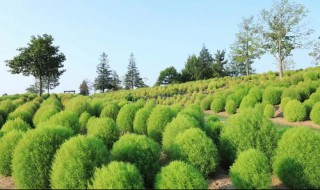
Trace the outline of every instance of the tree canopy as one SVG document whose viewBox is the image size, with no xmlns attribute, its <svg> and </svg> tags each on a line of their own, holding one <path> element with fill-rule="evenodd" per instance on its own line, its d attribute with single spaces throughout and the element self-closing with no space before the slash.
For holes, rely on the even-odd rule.
<svg viewBox="0 0 320 190">
<path fill-rule="evenodd" d="M 96 71 L 98 75 L 95 79 L 94 82 L 94 87 L 96 90 L 100 90 L 103 92 L 107 89 L 111 89 L 112 87 L 112 83 L 111 85 L 112 80 L 110 67 L 109 64 L 108 56 L 107 54 L 103 52 L 101 55 L 100 62 L 97 66 L 97 71 Z"/>
<path fill-rule="evenodd" d="M 129 59 L 128 70 L 125 76 L 124 85 L 126 89 L 131 89 L 144 87 L 145 85 L 140 75 L 138 68 L 137 68 L 135 59 L 133 54 L 132 52 Z"/>
<path fill-rule="evenodd" d="M 179 72 L 178 74 L 177 70 L 172 66 L 161 71 L 156 83 L 156 86 L 162 85 L 166 85 L 175 83 L 179 83 L 181 78 Z"/>
</svg>

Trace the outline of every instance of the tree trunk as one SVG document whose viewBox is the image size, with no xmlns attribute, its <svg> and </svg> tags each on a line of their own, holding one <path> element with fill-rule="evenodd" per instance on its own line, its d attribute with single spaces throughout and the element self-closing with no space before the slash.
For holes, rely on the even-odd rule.
<svg viewBox="0 0 320 190">
<path fill-rule="evenodd" d="M 248 51 L 249 45 L 248 39 L 246 42 L 246 75 L 249 76 L 249 51 L 248 53 L 249 49 Z"/>
<path fill-rule="evenodd" d="M 39 84 L 40 82 L 39 87 L 39 96 L 43 95 L 42 94 L 42 77 L 40 74 L 39 79 Z"/>
<path fill-rule="evenodd" d="M 279 66 L 279 78 L 281 79 L 283 76 L 283 69 L 282 54 L 282 50 L 281 52 L 282 45 L 281 40 L 279 40 L 278 46 L 279 50 L 278 48 L 278 54 L 279 58 L 278 56 Z"/>
</svg>

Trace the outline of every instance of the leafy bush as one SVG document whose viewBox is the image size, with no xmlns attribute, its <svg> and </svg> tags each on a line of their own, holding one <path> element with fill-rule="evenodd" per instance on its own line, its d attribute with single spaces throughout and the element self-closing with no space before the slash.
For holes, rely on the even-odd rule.
<svg viewBox="0 0 320 190">
<path fill-rule="evenodd" d="M 102 139 L 108 148 L 112 148 L 113 143 L 119 138 L 120 134 L 120 132 L 116 125 L 116 124 L 113 119 L 109 118 L 95 118 L 93 117 L 88 121 L 87 126 L 87 132 L 88 136 L 93 136 Z"/>
<path fill-rule="evenodd" d="M 248 95 L 249 95 L 253 98 L 258 102 L 261 102 L 262 101 L 263 91 L 263 90 L 256 86 L 252 87 L 249 91 Z"/>
<path fill-rule="evenodd" d="M 311 99 L 308 99 L 303 102 L 303 106 L 304 106 L 306 111 L 306 115 L 309 116 L 311 112 L 312 108 L 315 104 L 316 102 L 315 101 Z"/>
<path fill-rule="evenodd" d="M 230 115 L 235 114 L 237 109 L 237 106 L 235 101 L 233 100 L 228 100 L 226 103 L 225 108 L 226 112 Z"/>
<path fill-rule="evenodd" d="M 320 157 L 320 151 L 319 147 L 320 141 L 320 134 L 310 129 L 302 127 L 295 127 L 287 130 L 284 134 L 279 142 L 274 159 L 273 168 L 274 172 L 285 185 L 291 188 L 298 189 L 320 189 L 320 167 L 319 163 Z"/>
<path fill-rule="evenodd" d="M 282 94 L 282 99 L 286 97 L 300 101 L 302 100 L 302 98 L 300 94 L 296 89 L 297 88 L 293 88 L 296 86 L 292 86 L 290 87 L 285 89 Z"/>
<path fill-rule="evenodd" d="M 6 120 L 8 114 L 13 111 L 16 107 L 12 102 L 11 100 L 4 100 L 6 101 L 1 101 L 0 104 L 0 112 L 4 120 Z"/>
<path fill-rule="evenodd" d="M 200 124 L 199 123 L 194 117 L 192 117 L 189 115 L 181 113 L 179 113 L 176 118 L 175 118 L 169 123 L 166 126 L 162 136 L 162 146 L 164 151 L 170 154 L 172 153 L 171 151 L 174 140 L 178 134 L 190 128 L 197 127 L 199 127 Z"/>
<path fill-rule="evenodd" d="M 119 140 L 113 145 L 111 152 L 111 159 L 119 161 L 129 162 L 135 165 L 139 170 L 143 176 L 145 184 L 149 186 L 153 185 L 155 174 L 158 170 L 159 166 L 158 159 L 159 161 L 161 149 L 158 143 L 147 137 L 143 135 L 131 134 L 126 134 L 121 136 Z"/>
<path fill-rule="evenodd" d="M 178 134 L 174 141 L 172 149 L 172 156 L 174 159 L 181 160 L 185 161 L 198 168 L 201 173 L 206 176 L 215 172 L 218 162 L 218 152 L 215 144 L 211 140 L 211 139 L 207 137 L 205 133 L 198 128 L 192 128 L 186 130 L 182 133 Z"/>
<path fill-rule="evenodd" d="M 201 128 L 202 127 L 204 126 L 204 113 L 199 106 L 191 104 L 191 105 L 188 106 L 179 113 L 190 115 L 188 116 L 194 117 L 199 123 Z"/>
<path fill-rule="evenodd" d="M 211 96 L 206 96 L 205 98 L 201 100 L 200 105 L 201 109 L 204 110 L 209 110 L 210 108 L 210 106 L 213 100 L 213 97 Z"/>
<path fill-rule="evenodd" d="M 289 101 L 293 100 L 293 99 L 289 97 L 285 97 L 281 99 L 280 109 L 283 111 L 284 111 L 286 105 Z"/>
<path fill-rule="evenodd" d="M 65 111 L 68 111 L 76 113 L 79 116 L 84 112 L 86 111 L 94 115 L 92 110 L 91 108 L 90 101 L 89 97 L 81 96 L 76 96 L 68 101 L 65 105 Z"/>
<path fill-rule="evenodd" d="M 250 108 L 254 108 L 254 107 L 258 102 L 255 98 L 255 97 L 249 94 L 243 98 L 240 105 L 240 109 Z"/>
<path fill-rule="evenodd" d="M 306 110 L 302 103 L 296 100 L 290 100 L 285 107 L 284 112 L 284 118 L 288 121 L 294 122 L 297 121 L 304 121 L 306 118 Z"/>
<path fill-rule="evenodd" d="M 91 117 L 90 113 L 89 113 L 85 111 L 86 112 L 83 112 L 80 116 L 79 121 L 80 127 L 82 130 L 86 128 L 88 121 Z"/>
<path fill-rule="evenodd" d="M 135 115 L 138 110 L 138 109 L 135 105 L 131 104 L 126 104 L 128 105 L 123 106 L 120 110 L 117 117 L 116 122 L 117 125 L 119 129 L 121 134 L 123 134 L 129 132 L 133 132 L 133 123 Z"/>
<path fill-rule="evenodd" d="M 22 109 L 12 112 L 9 114 L 7 119 L 9 120 L 13 120 L 19 118 L 21 119 L 30 125 L 32 125 L 32 121 L 33 115 L 32 115 L 33 113 L 28 110 L 25 110 Z"/>
<path fill-rule="evenodd" d="M 271 185 L 271 172 L 268 163 L 267 159 L 263 153 L 254 149 L 250 149 L 240 153 L 234 164 L 230 168 L 230 174 L 231 180 L 234 186 L 238 189 L 270 189 Z"/>
<path fill-rule="evenodd" d="M 269 104 L 267 104 L 264 109 L 264 116 L 266 116 L 268 118 L 273 118 L 275 114 L 275 110 L 273 105 Z"/>
<path fill-rule="evenodd" d="M 2 115 L 0 113 L 0 130 L 3 125 L 5 121 L 4 120 Z"/>
<path fill-rule="evenodd" d="M 221 98 L 216 98 L 212 101 L 211 106 L 211 110 L 217 113 L 223 111 L 225 106 L 225 99 Z"/>
<path fill-rule="evenodd" d="M 218 145 L 219 143 L 219 137 L 223 126 L 221 122 L 219 121 L 208 121 L 205 125 L 203 129 L 206 133 L 206 135 L 212 139 L 214 143 L 214 144 Z"/>
<path fill-rule="evenodd" d="M 64 127 L 72 129 L 75 133 L 78 133 L 80 131 L 80 127 L 79 118 L 77 114 L 73 112 L 67 111 L 63 111 L 54 115 L 47 121 L 39 124 L 37 127 L 41 128 L 42 127 L 59 126 L 57 125 Z"/>
<path fill-rule="evenodd" d="M 25 134 L 16 147 L 13 154 L 12 165 L 12 176 L 15 182 L 16 187 L 20 189 L 46 189 L 50 188 L 50 183 L 49 176 L 54 155 L 61 144 L 67 139 L 71 137 L 73 133 L 70 129 L 61 127 L 46 127 L 33 130 L 31 130 Z"/>
<path fill-rule="evenodd" d="M 89 185 L 89 189 L 143 189 L 143 180 L 141 175 L 139 171 L 136 166 L 129 163 L 113 161 L 106 166 L 103 166 L 103 167 L 96 170 L 92 181 L 92 185 Z"/>
<path fill-rule="evenodd" d="M 119 108 L 116 104 L 110 103 L 109 103 L 105 105 L 100 114 L 100 117 L 109 117 L 113 119 L 115 121 L 116 121 L 118 113 L 119 113 Z"/>
<path fill-rule="evenodd" d="M 305 81 L 317 80 L 319 77 L 318 73 L 317 72 L 307 71 L 309 72 L 304 72 L 303 77 Z"/>
<path fill-rule="evenodd" d="M 51 173 L 51 188 L 56 189 L 86 189 L 89 181 L 93 176 L 95 168 L 100 166 L 108 161 L 109 154 L 107 148 L 104 144 L 102 140 L 94 137 L 87 137 L 79 135 L 70 139 L 64 143 L 62 145 L 55 155 Z"/>
<path fill-rule="evenodd" d="M 220 137 L 220 141 L 219 146 L 222 163 L 224 167 L 229 167 L 235 160 L 239 152 L 244 151 L 248 149 L 253 148 L 257 149 L 264 153 L 270 161 L 277 143 L 277 137 L 276 129 L 271 121 L 264 116 L 262 112 L 257 109 L 249 108 L 245 110 L 228 118 L 227 124 L 223 126 L 222 131 Z"/>
<path fill-rule="evenodd" d="M 263 95 L 263 102 L 268 102 L 270 104 L 275 105 L 280 103 L 282 94 L 282 90 L 280 88 L 274 87 L 268 87 L 264 90 Z"/>
<path fill-rule="evenodd" d="M 148 120 L 147 125 L 147 130 L 148 136 L 158 142 L 161 142 L 162 138 L 162 134 L 165 129 L 166 125 L 175 117 L 175 113 L 169 108 L 171 107 L 159 105 L 153 109 Z"/>
<path fill-rule="evenodd" d="M 23 133 L 19 131 L 14 130 L 14 131 L 7 132 L 0 140 L 0 175 L 9 176 L 11 175 L 11 168 L 12 156 L 14 149 L 23 135 Z"/>
<path fill-rule="evenodd" d="M 161 168 L 161 171 L 157 174 L 156 178 L 155 187 L 157 189 L 207 189 L 208 187 L 207 181 L 204 178 L 198 170 L 193 166 L 183 162 L 179 161 L 172 161 L 168 166 Z"/>
<path fill-rule="evenodd" d="M 311 121 L 317 124 L 320 124 L 320 102 L 316 103 L 313 107 L 311 113 L 310 111 L 310 115 Z"/>
<path fill-rule="evenodd" d="M 9 120 L 2 126 L 1 131 L 6 132 L 8 132 L 14 130 L 24 131 L 24 132 L 30 129 L 31 129 L 30 125 L 20 118 L 16 118 L 12 120 Z"/>
<path fill-rule="evenodd" d="M 38 127 L 37 126 L 38 124 L 49 120 L 50 118 L 51 117 L 56 114 L 60 112 L 61 110 L 58 109 L 53 107 L 43 107 L 43 109 L 37 111 L 33 118 L 33 122 L 34 126 Z"/>
<path fill-rule="evenodd" d="M 151 112 L 153 108 L 151 107 L 145 107 L 139 110 L 138 110 L 135 116 L 133 124 L 133 131 L 138 134 L 142 134 L 147 135 L 147 122 L 150 116 Z"/>
</svg>

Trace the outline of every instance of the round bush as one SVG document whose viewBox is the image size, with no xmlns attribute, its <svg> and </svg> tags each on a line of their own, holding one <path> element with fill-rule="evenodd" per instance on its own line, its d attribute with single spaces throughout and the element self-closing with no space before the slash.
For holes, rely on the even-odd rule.
<svg viewBox="0 0 320 190">
<path fill-rule="evenodd" d="M 8 132 L 14 130 L 24 131 L 24 132 L 30 129 L 31 129 L 30 125 L 20 118 L 16 118 L 12 120 L 9 120 L 2 126 L 1 130 L 4 132 Z"/>
<path fill-rule="evenodd" d="M 198 128 L 193 128 L 185 130 L 183 133 L 178 134 L 174 141 L 172 149 L 174 150 L 172 156 L 174 159 L 181 160 L 185 161 L 196 167 L 204 176 L 208 176 L 210 174 L 214 173 L 216 169 L 218 161 L 218 152 L 216 146 L 211 139 L 207 137 L 205 133 Z"/>
<path fill-rule="evenodd" d="M 304 121 L 306 118 L 306 110 L 302 103 L 296 100 L 290 100 L 285 107 L 284 112 L 284 118 L 288 121 L 293 122 L 300 121 Z"/>
<path fill-rule="evenodd" d="M 236 102 L 233 100 L 228 100 L 226 103 L 225 109 L 228 114 L 231 115 L 236 113 L 237 107 Z"/>
<path fill-rule="evenodd" d="M 271 121 L 265 117 L 261 111 L 257 109 L 253 108 L 248 108 L 228 118 L 226 125 L 223 126 L 219 141 L 220 141 L 219 146 L 222 164 L 226 168 L 233 164 L 239 152 L 244 151 L 248 149 L 253 148 L 257 149 L 264 153 L 270 161 L 277 143 L 277 137 L 276 129 Z"/>
<path fill-rule="evenodd" d="M 7 132 L 0 140 L 0 175 L 9 176 L 11 175 L 11 168 L 12 156 L 14 149 L 22 137 L 23 135 L 23 133 L 19 131 L 14 130 L 14 131 Z"/>
<path fill-rule="evenodd" d="M 109 152 L 108 154 L 107 148 L 104 144 L 102 140 L 94 137 L 87 137 L 79 135 L 70 139 L 64 143 L 62 145 L 55 155 L 51 173 L 51 188 L 56 189 L 86 189 L 89 181 L 93 176 L 95 168 L 100 166 L 108 162 Z"/>
<path fill-rule="evenodd" d="M 139 170 L 143 176 L 145 184 L 149 186 L 153 185 L 155 174 L 158 170 L 159 166 L 158 160 L 160 159 L 160 155 L 161 149 L 158 143 L 147 137 L 143 135 L 131 134 L 126 134 L 121 136 L 119 140 L 113 145 L 111 152 L 111 156 L 112 160 L 122 161 L 131 163 L 135 165 Z"/>
<path fill-rule="evenodd" d="M 38 127 L 57 126 L 57 125 L 71 129 L 76 133 L 80 132 L 80 127 L 79 118 L 77 114 L 73 112 L 66 111 L 62 111 L 54 115 L 47 121 L 39 124 L 37 127 Z"/>
<path fill-rule="evenodd" d="M 158 142 L 161 142 L 162 138 L 162 134 L 165 129 L 166 125 L 175 117 L 175 113 L 169 108 L 171 107 L 159 105 L 153 109 L 147 123 L 147 130 L 148 136 Z"/>
<path fill-rule="evenodd" d="M 268 118 L 273 118 L 275 114 L 275 110 L 273 105 L 269 104 L 267 104 L 266 106 L 265 104 L 264 112 L 264 116 L 266 116 Z"/>
<path fill-rule="evenodd" d="M 186 114 L 180 113 L 179 113 L 176 118 L 174 118 L 171 122 L 167 124 L 163 133 L 162 146 L 164 151 L 170 154 L 172 153 L 171 151 L 174 140 L 178 134 L 186 130 L 187 129 L 195 127 L 199 127 L 200 124 L 199 123 L 196 119 Z"/>
<path fill-rule="evenodd" d="M 0 113 L 0 128 L 1 130 L 2 126 L 4 123 L 5 122 L 2 115 Z"/>
<path fill-rule="evenodd" d="M 91 117 L 90 113 L 89 113 L 85 111 L 85 112 L 82 113 L 79 119 L 79 122 L 81 130 L 85 129 L 87 125 L 88 121 Z"/>
<path fill-rule="evenodd" d="M 92 181 L 92 185 L 89 185 L 89 189 L 142 189 L 144 188 L 143 184 L 143 180 L 141 175 L 137 167 L 129 163 L 127 163 L 114 161 L 109 164 L 108 165 L 98 169 L 95 171 L 94 176 Z"/>
<path fill-rule="evenodd" d="M 13 154 L 12 165 L 12 176 L 14 180 L 16 187 L 20 189 L 46 189 L 50 188 L 50 182 L 49 177 L 51 169 L 52 162 L 56 151 L 63 142 L 67 139 L 71 137 L 73 133 L 70 129 L 62 127 L 46 127 L 28 131 L 24 136 L 19 142 L 15 149 Z"/>
<path fill-rule="evenodd" d="M 320 124 L 320 102 L 319 102 L 315 104 L 312 109 L 310 113 L 310 115 L 311 121 L 317 124 Z"/>
<path fill-rule="evenodd" d="M 210 108 L 210 106 L 213 100 L 213 97 L 212 96 L 209 96 L 205 97 L 205 98 L 201 100 L 200 105 L 201 109 L 204 110 L 209 110 Z"/>
<path fill-rule="evenodd" d="M 133 124 L 133 131 L 138 134 L 142 134 L 147 135 L 147 123 L 148 119 L 150 116 L 152 109 L 152 107 L 145 107 L 139 110 L 138 110 L 135 116 Z"/>
<path fill-rule="evenodd" d="M 223 126 L 221 122 L 219 121 L 208 121 L 205 125 L 203 129 L 206 133 L 209 138 L 217 145 L 219 144 L 219 137 Z"/>
<path fill-rule="evenodd" d="M 190 116 L 195 118 L 199 123 L 202 128 L 204 125 L 204 113 L 199 106 L 192 104 L 188 106 L 179 113 L 181 113 L 186 114 Z"/>
<path fill-rule="evenodd" d="M 240 109 L 251 108 L 249 107 L 253 108 L 258 102 L 254 97 L 255 96 L 249 95 L 245 96 L 242 100 L 240 105 Z"/>
<path fill-rule="evenodd" d="M 283 111 L 284 111 L 285 107 L 289 101 L 293 100 L 293 99 L 289 97 L 285 97 L 281 99 L 280 109 Z"/>
<path fill-rule="evenodd" d="M 113 119 L 115 121 L 116 121 L 119 110 L 119 108 L 116 104 L 110 103 L 109 103 L 105 105 L 100 114 L 100 117 L 109 117 Z"/>
<path fill-rule="evenodd" d="M 122 107 L 119 112 L 116 121 L 116 123 L 119 129 L 121 134 L 123 134 L 129 132 L 133 132 L 133 123 L 135 115 L 138 110 L 138 109 L 135 105 L 131 104 L 127 104 Z"/>
<path fill-rule="evenodd" d="M 282 94 L 282 90 L 280 88 L 274 87 L 268 87 L 264 90 L 263 95 L 263 102 L 268 102 L 270 104 L 275 105 L 280 103 Z"/>
<path fill-rule="evenodd" d="M 109 149 L 111 149 L 115 141 L 117 141 L 120 135 L 120 132 L 116 125 L 116 124 L 113 119 L 109 118 L 96 118 L 92 117 L 88 122 L 87 127 L 87 132 L 88 136 L 93 136 L 102 139 Z"/>
<path fill-rule="evenodd" d="M 319 163 L 320 157 L 320 151 L 319 147 L 320 141 L 320 137 L 319 133 L 307 128 L 303 127 L 297 127 L 286 130 L 278 144 L 278 145 L 274 159 L 273 168 L 274 172 L 285 185 L 291 188 L 298 189 L 320 189 L 320 167 Z"/>
<path fill-rule="evenodd" d="M 193 166 L 183 162 L 179 161 L 172 161 L 168 166 L 161 168 L 161 171 L 157 174 L 156 178 L 155 187 L 157 189 L 207 189 L 208 187 L 207 181 L 204 178 L 198 170 Z"/>
<path fill-rule="evenodd" d="M 302 100 L 302 98 L 299 93 L 298 90 L 295 90 L 297 89 L 292 87 L 290 88 L 291 87 L 287 88 L 283 91 L 282 95 L 282 99 L 285 97 L 290 97 L 288 98 L 294 99 L 300 101 Z"/>
<path fill-rule="evenodd" d="M 216 98 L 212 101 L 211 106 L 211 110 L 217 113 L 223 111 L 225 106 L 225 100 L 222 98 Z"/>
<path fill-rule="evenodd" d="M 250 89 L 248 94 L 258 102 L 261 102 L 262 101 L 263 91 L 263 90 L 256 86 L 255 86 Z"/>
<path fill-rule="evenodd" d="M 86 111 L 94 115 L 93 111 L 90 104 L 90 101 L 89 97 L 80 96 L 76 96 L 68 101 L 65 105 L 65 111 L 68 111 L 73 112 L 77 114 L 77 116 L 79 116 L 84 112 Z"/>
<path fill-rule="evenodd" d="M 10 113 L 8 116 L 7 120 L 13 120 L 17 118 L 20 118 L 24 121 L 30 125 L 32 125 L 32 123 L 33 113 L 28 110 L 21 110 L 23 109 L 16 111 Z"/>
<path fill-rule="evenodd" d="M 303 104 L 306 110 L 306 115 L 309 116 L 313 107 L 314 106 L 316 102 L 314 100 L 308 99 L 304 101 Z"/>
<path fill-rule="evenodd" d="M 47 121 L 51 118 L 49 117 L 51 117 L 56 114 L 60 112 L 60 110 L 56 108 L 49 107 L 47 108 L 43 108 L 45 109 L 41 111 L 37 111 L 33 118 L 33 123 L 36 127 L 39 123 Z"/>
<path fill-rule="evenodd" d="M 237 189 L 270 189 L 271 185 L 271 173 L 267 158 L 265 156 L 262 152 L 254 149 L 250 149 L 240 153 L 234 164 L 230 168 L 230 175 L 232 183 Z"/>
</svg>

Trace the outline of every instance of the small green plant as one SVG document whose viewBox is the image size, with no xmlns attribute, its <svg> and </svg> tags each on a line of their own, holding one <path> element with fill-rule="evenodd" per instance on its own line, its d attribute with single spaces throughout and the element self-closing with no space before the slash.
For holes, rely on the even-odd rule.
<svg viewBox="0 0 320 190">
<path fill-rule="evenodd" d="M 318 103 L 316 103 L 313 107 L 310 114 L 311 121 L 317 124 L 320 124 L 320 102 Z"/>
<path fill-rule="evenodd" d="M 268 160 L 265 155 L 261 152 L 255 149 L 248 149 L 247 151 L 241 152 L 235 162 L 230 168 L 230 174 L 231 180 L 234 186 L 238 189 L 270 189 L 271 185 L 271 173 Z"/>
<path fill-rule="evenodd" d="M 228 114 L 231 115 L 236 113 L 237 107 L 236 102 L 233 100 L 228 100 L 226 103 L 225 109 Z"/>
<path fill-rule="evenodd" d="M 225 99 L 221 98 L 217 98 L 213 99 L 213 100 L 211 104 L 211 107 L 210 107 L 212 111 L 216 112 L 217 113 L 223 111 L 225 106 Z"/>
<path fill-rule="evenodd" d="M 30 125 L 20 118 L 16 118 L 12 120 L 9 120 L 2 126 L 1 131 L 5 132 L 5 133 L 13 130 L 17 130 L 25 132 L 26 131 L 30 129 L 31 129 Z"/>
<path fill-rule="evenodd" d="M 300 121 L 304 121 L 306 118 L 306 110 L 302 103 L 296 100 L 290 100 L 285 107 L 284 112 L 284 118 L 288 121 L 293 122 Z"/>
<path fill-rule="evenodd" d="M 285 107 L 289 101 L 293 100 L 293 99 L 289 97 L 285 97 L 281 99 L 280 108 L 283 112 L 285 108 Z"/>
<path fill-rule="evenodd" d="M 86 128 L 87 124 L 88 121 L 91 117 L 90 113 L 89 113 L 85 111 L 86 112 L 84 112 L 80 115 L 79 122 L 81 130 L 84 130 Z"/>
<path fill-rule="evenodd" d="M 268 118 L 273 118 L 275 114 L 275 110 L 273 105 L 269 104 L 267 104 L 264 109 L 264 116 L 266 116 Z"/>
<path fill-rule="evenodd" d="M 109 117 L 113 119 L 115 121 L 116 121 L 118 113 L 119 113 L 119 108 L 116 104 L 112 103 L 109 103 L 105 105 L 100 114 L 100 117 Z"/>
<path fill-rule="evenodd" d="M 92 182 L 92 185 L 89 185 L 89 189 L 142 189 L 144 188 L 143 184 L 143 180 L 141 175 L 139 171 L 136 166 L 129 163 L 113 161 L 108 164 L 108 165 L 101 168 L 96 169 Z"/>
<path fill-rule="evenodd" d="M 269 104 L 276 105 L 280 103 L 282 94 L 282 90 L 280 88 L 276 87 L 268 87 L 264 90 L 263 95 L 263 102 L 268 102 Z"/>
<path fill-rule="evenodd" d="M 119 112 L 116 121 L 116 123 L 119 129 L 121 134 L 123 134 L 129 132 L 133 132 L 133 123 L 135 115 L 138 110 L 138 107 L 132 104 L 127 104 L 122 107 Z"/>
<path fill-rule="evenodd" d="M 208 137 L 212 139 L 212 140 L 217 146 L 219 143 L 219 137 L 223 126 L 221 122 L 219 121 L 208 121 L 205 125 L 203 129 L 206 133 Z"/>
<path fill-rule="evenodd" d="M 89 97 L 81 96 L 76 96 L 68 101 L 65 105 L 65 111 L 68 111 L 73 112 L 77 114 L 77 116 L 79 116 L 84 112 L 86 111 L 94 115 L 93 111 L 90 104 L 90 100 Z"/>
<path fill-rule="evenodd" d="M 148 135 L 147 134 L 147 122 L 150 116 L 151 112 L 153 108 L 151 107 L 145 107 L 139 110 L 138 110 L 135 116 L 133 124 L 133 131 L 138 134 Z"/>
<path fill-rule="evenodd" d="M 206 96 L 205 98 L 201 100 L 200 105 L 201 109 L 204 110 L 209 110 L 210 108 L 210 106 L 213 100 L 213 97 L 211 96 Z"/>
<path fill-rule="evenodd" d="M 183 162 L 179 161 L 173 161 L 167 166 L 163 167 L 156 177 L 155 188 L 158 189 L 206 189 L 209 187 L 208 186 L 207 182 L 199 171 L 193 166 Z"/>
</svg>

